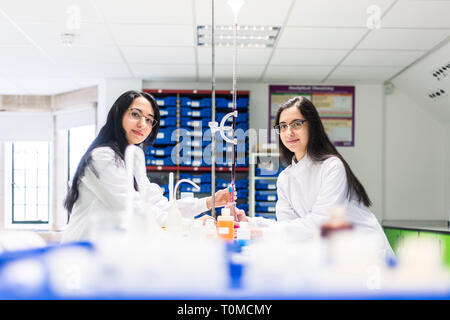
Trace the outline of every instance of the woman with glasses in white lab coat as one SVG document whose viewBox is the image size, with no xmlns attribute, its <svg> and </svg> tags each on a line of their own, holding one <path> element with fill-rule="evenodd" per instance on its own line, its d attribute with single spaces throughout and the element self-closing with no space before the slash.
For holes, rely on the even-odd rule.
<svg viewBox="0 0 450 320">
<path fill-rule="evenodd" d="M 315 106 L 306 97 L 298 96 L 287 101 L 279 109 L 276 118 L 275 129 L 279 137 L 280 161 L 288 167 L 280 173 L 277 182 L 277 190 L 278 200 L 276 206 L 276 212 L 277 224 L 286 224 L 290 230 L 296 230 L 299 236 L 306 239 L 318 234 L 321 228 L 330 218 L 330 209 L 336 206 L 344 206 L 346 213 L 346 219 L 353 225 L 355 230 L 379 237 L 385 255 L 394 254 L 382 229 L 373 213 L 368 209 L 372 203 L 364 188 L 328 137 Z M 266 227 L 273 223 L 267 219 L 259 218 L 246 218 L 244 211 L 238 210 L 238 219 L 242 221 L 250 220 L 250 226 L 257 227 Z M 258 235 L 260 230 L 256 229 L 253 235 Z"/>
<path fill-rule="evenodd" d="M 158 133 L 160 116 L 159 108 L 153 96 L 145 92 L 133 91 L 127 91 L 116 100 L 108 114 L 106 123 L 81 159 L 66 197 L 64 205 L 69 214 L 69 223 L 63 235 L 62 242 L 88 240 L 94 239 L 98 230 L 102 228 L 106 229 L 109 222 L 113 225 L 115 219 L 126 211 L 128 182 L 124 159 L 125 149 L 128 145 L 151 145 L 156 138 Z M 168 214 L 169 204 L 160 187 L 156 184 L 150 182 L 146 174 L 145 163 L 136 163 L 137 156 L 134 165 L 133 174 L 134 178 L 133 211 L 146 214 L 152 215 L 161 227 L 165 226 Z M 190 198 L 177 200 L 178 207 L 184 218 L 192 218 L 211 209 L 211 197 L 203 198 Z M 223 206 L 230 201 L 230 193 L 226 190 L 219 190 L 215 196 L 215 207 Z M 200 219 L 209 219 L 211 216 L 205 215 Z"/>
</svg>

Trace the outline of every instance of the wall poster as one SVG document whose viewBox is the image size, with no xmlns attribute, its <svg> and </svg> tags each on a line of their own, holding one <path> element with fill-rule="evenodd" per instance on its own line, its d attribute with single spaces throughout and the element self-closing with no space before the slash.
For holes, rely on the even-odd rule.
<svg viewBox="0 0 450 320">
<path fill-rule="evenodd" d="M 273 128 L 277 112 L 280 105 L 289 99 L 296 96 L 303 96 L 312 101 L 318 111 L 325 129 L 329 137 L 336 146 L 345 146 L 350 147 L 354 146 L 354 111 L 355 105 L 354 96 L 355 90 L 354 86 L 338 86 L 316 85 L 291 85 L 287 86 L 269 85 L 269 128 Z M 276 135 L 274 130 L 269 130 L 269 142 L 276 142 Z"/>
</svg>

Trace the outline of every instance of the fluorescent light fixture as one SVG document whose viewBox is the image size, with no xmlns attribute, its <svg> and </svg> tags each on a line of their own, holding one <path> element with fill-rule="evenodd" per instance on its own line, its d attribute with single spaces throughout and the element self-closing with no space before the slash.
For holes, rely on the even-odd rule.
<svg viewBox="0 0 450 320">
<path fill-rule="evenodd" d="M 238 47 L 269 48 L 273 46 L 279 34 L 281 27 L 277 26 L 237 26 L 237 36 L 236 41 Z M 215 44 L 219 47 L 229 47 L 233 45 L 234 37 L 233 26 L 229 25 L 219 25 L 215 27 Z M 211 46 L 212 38 L 212 25 L 199 25 L 197 28 L 197 46 Z"/>
</svg>

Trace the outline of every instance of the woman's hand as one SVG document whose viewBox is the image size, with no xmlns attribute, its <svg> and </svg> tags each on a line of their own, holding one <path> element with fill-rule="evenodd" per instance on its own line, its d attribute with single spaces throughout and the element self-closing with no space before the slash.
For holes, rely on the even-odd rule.
<svg viewBox="0 0 450 320">
<path fill-rule="evenodd" d="M 245 215 L 245 211 L 237 208 L 235 210 L 235 220 L 239 221 L 239 222 L 241 221 L 248 222 L 248 218 L 246 214 Z"/>
<path fill-rule="evenodd" d="M 211 216 L 207 214 L 204 215 L 196 219 L 203 221 L 202 222 L 202 224 L 205 225 L 207 220 L 211 220 L 214 221 L 214 224 L 218 224 L 217 223 L 216 219 Z"/>
<path fill-rule="evenodd" d="M 231 193 L 230 193 L 228 188 L 217 191 L 215 194 L 215 207 L 222 207 L 226 205 L 227 203 L 232 202 L 231 197 Z M 208 197 L 206 201 L 207 201 L 207 208 L 210 209 L 212 208 L 211 204 L 212 200 L 212 197 Z M 235 190 L 234 200 L 238 199 L 237 198 L 236 192 Z"/>
</svg>

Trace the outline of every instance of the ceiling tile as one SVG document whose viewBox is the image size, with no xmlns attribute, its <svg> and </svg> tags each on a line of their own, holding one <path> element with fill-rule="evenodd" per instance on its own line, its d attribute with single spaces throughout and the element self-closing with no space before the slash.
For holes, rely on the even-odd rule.
<svg viewBox="0 0 450 320">
<path fill-rule="evenodd" d="M 193 17 L 192 1 L 182 0 L 172 0 L 168 1 L 154 0 L 128 0 L 125 2 L 121 1 L 101 0 L 96 0 L 99 9 L 103 14 L 107 22 L 112 23 L 152 24 L 171 24 L 178 25 L 185 24 L 192 25 Z"/>
<path fill-rule="evenodd" d="M 349 49 L 353 48 L 367 31 L 366 29 L 362 28 L 357 29 L 355 28 L 307 28 L 287 27 L 283 32 L 276 48 L 300 48 L 323 49 L 325 48 L 330 49 Z"/>
<path fill-rule="evenodd" d="M 67 64 L 76 63 L 123 63 L 124 61 L 118 50 L 116 46 L 108 46 L 78 45 L 68 46 L 61 45 L 57 46 L 50 46 L 42 48 L 58 63 L 69 63 Z"/>
<path fill-rule="evenodd" d="M 328 65 L 335 65 L 344 57 L 348 50 L 327 50 L 305 49 L 287 49 L 277 48 L 271 60 L 271 65 Z"/>
<path fill-rule="evenodd" d="M 275 80 L 322 80 L 331 70 L 334 66 L 288 66 L 270 65 L 267 69 L 263 81 Z"/>
<path fill-rule="evenodd" d="M 271 0 L 246 0 L 239 13 L 238 18 L 238 25 L 248 25 L 281 26 L 285 20 L 292 0 L 279 0 L 275 1 Z M 215 1 L 215 11 L 214 15 L 215 25 L 233 25 L 234 21 L 234 15 L 226 0 Z M 197 25 L 212 25 L 212 11 L 211 0 L 195 0 L 195 8 Z"/>
<path fill-rule="evenodd" d="M 257 65 L 266 64 L 269 58 L 273 48 L 241 48 L 237 47 L 237 64 L 251 65 L 253 64 Z M 215 52 L 215 64 L 233 64 L 234 48 L 216 47 Z M 197 49 L 198 54 L 198 58 L 199 64 L 210 64 L 212 61 L 212 49 L 209 47 L 200 47 Z"/>
<path fill-rule="evenodd" d="M 64 71 L 66 75 L 74 78 L 81 77 L 85 77 L 92 78 L 90 77 L 99 78 L 128 78 L 134 76 L 130 72 L 126 65 L 122 63 L 120 64 L 88 63 L 90 64 L 82 63 L 72 64 L 68 64 L 64 66 Z"/>
<path fill-rule="evenodd" d="M 111 26 L 114 37 L 118 45 L 125 46 L 195 46 L 194 37 L 194 30 L 192 26 L 160 25 L 135 25 L 115 24 Z"/>
<path fill-rule="evenodd" d="M 401 67 L 364 67 L 344 66 L 340 66 L 331 74 L 328 80 L 349 80 L 356 81 L 365 80 L 382 82 L 388 79 L 394 75 L 402 69 Z"/>
<path fill-rule="evenodd" d="M 138 46 L 122 46 L 121 49 L 123 53 L 126 60 L 130 63 L 163 64 L 195 64 L 195 47 L 160 47 Z"/>
<path fill-rule="evenodd" d="M 110 45 L 114 44 L 113 40 L 105 25 L 101 24 L 92 24 L 88 23 L 82 24 L 80 29 L 76 31 L 69 31 L 64 25 L 56 23 L 34 24 L 25 23 L 19 25 L 29 37 L 39 45 L 42 46 L 54 46 L 62 44 L 61 35 L 65 33 L 74 33 L 75 35 L 73 45 Z"/>
<path fill-rule="evenodd" d="M 66 25 L 75 26 L 74 22 L 79 19 L 82 22 L 97 23 L 102 22 L 100 17 L 92 5 L 92 0 L 60 0 L 56 1 L 52 0 L 41 0 L 37 1 L 19 0 L 7 0 L 1 2 L 1 8 L 11 19 L 17 23 L 53 23 L 57 22 Z"/>
<path fill-rule="evenodd" d="M 446 38 L 450 34 L 449 30 L 415 30 L 389 29 L 382 28 L 380 29 L 376 29 L 370 32 L 366 38 L 360 43 L 357 49 L 371 49 L 404 50 L 429 50 Z"/>
<path fill-rule="evenodd" d="M 372 50 L 354 50 L 342 63 L 342 65 L 355 66 L 386 66 L 403 67 L 408 65 L 420 57 L 425 54 L 426 51 L 414 51 Z"/>
<path fill-rule="evenodd" d="M 237 65 L 236 67 L 237 81 L 238 83 L 242 81 L 251 80 L 259 80 L 261 76 L 264 69 L 265 65 Z M 232 81 L 233 75 L 233 67 L 232 63 L 227 65 L 215 65 L 215 76 L 217 80 L 227 80 Z M 204 80 L 211 79 L 212 75 L 212 70 L 211 65 L 207 64 L 199 65 L 199 77 Z"/>
<path fill-rule="evenodd" d="M 171 80 L 176 79 L 191 80 L 195 80 L 196 76 L 196 69 L 194 65 L 163 65 L 159 64 L 155 65 L 149 64 L 132 64 L 130 65 L 136 77 L 142 78 L 146 80 Z"/>
<path fill-rule="evenodd" d="M 368 11 L 369 6 L 377 6 L 381 16 L 394 0 L 302 0 L 295 3 L 288 22 L 288 26 L 310 26 L 333 27 L 367 27 L 367 22 L 371 15 Z"/>
<path fill-rule="evenodd" d="M 424 28 L 450 28 L 450 1 L 411 0 L 400 0 L 395 5 L 383 19 L 381 23 L 381 27 Z"/>
<path fill-rule="evenodd" d="M 29 42 L 23 34 L 13 25 L 7 21 L 0 14 L 0 45 L 24 45 L 29 44 Z"/>
</svg>

